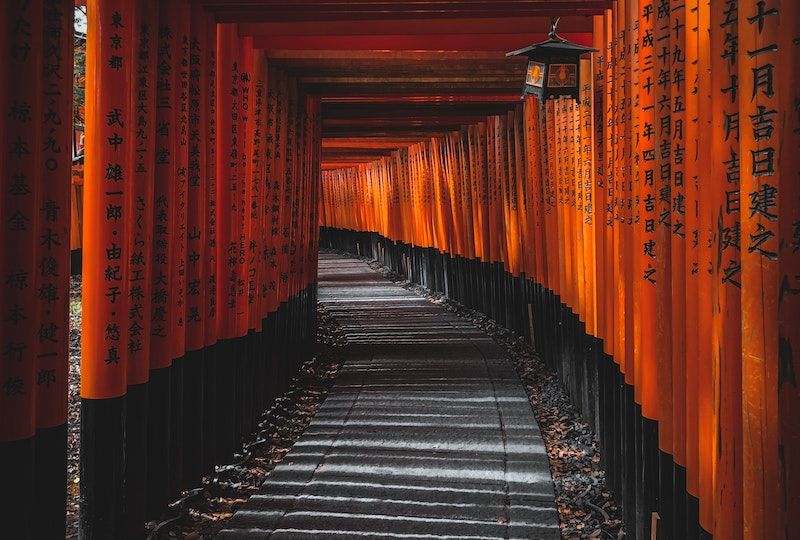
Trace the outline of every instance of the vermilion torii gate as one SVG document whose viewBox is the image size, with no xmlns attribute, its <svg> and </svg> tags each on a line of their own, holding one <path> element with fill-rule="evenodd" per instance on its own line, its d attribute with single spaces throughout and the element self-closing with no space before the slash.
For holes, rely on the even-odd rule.
<svg viewBox="0 0 800 540">
<path fill-rule="evenodd" d="M 87 538 L 140 538 L 144 524 L 217 464 L 229 461 L 267 403 L 282 389 L 313 342 L 318 211 L 320 199 L 331 245 L 368 250 L 416 278 L 430 271 L 432 282 L 525 333 L 535 329 L 536 344 L 589 417 L 594 410 L 608 476 L 625 509 L 628 535 L 647 538 L 655 515 L 659 532 L 671 537 L 790 538 L 800 501 L 800 450 L 797 322 L 800 315 L 800 206 L 798 177 L 800 18 L 793 0 L 295 0 L 77 0 L 88 7 L 81 385 L 81 534 Z M 0 458 L 5 480 L 0 503 L 0 537 L 63 538 L 67 433 L 72 0 L 6 0 L 0 11 L 0 367 Z M 519 99 L 526 61 L 502 54 L 539 40 L 551 16 L 564 15 L 565 35 L 601 51 L 586 63 L 580 101 Z"/>
<path fill-rule="evenodd" d="M 1 52 L 0 101 L 3 127 L 0 131 L 0 264 L 0 344 L 0 457 L 6 485 L 0 503 L 11 518 L 3 520 L 9 537 L 54 538 L 63 533 L 66 468 L 68 358 L 69 236 L 69 195 L 72 125 L 72 1 L 49 0 L 30 2 L 5 2 L 0 13 Z"/>
<path fill-rule="evenodd" d="M 300 92 L 295 81 L 277 69 L 270 69 L 263 51 L 254 51 L 251 39 L 239 37 L 236 26 L 208 19 L 202 7 L 181 2 L 88 2 L 87 88 L 95 90 L 88 101 L 85 195 L 84 318 L 82 373 L 82 534 L 99 538 L 140 532 L 142 523 L 219 462 L 229 461 L 265 404 L 285 382 L 307 350 L 315 310 L 316 197 L 319 143 L 318 103 Z"/>
<path fill-rule="evenodd" d="M 81 376 L 81 536 L 87 538 L 140 538 L 145 521 L 154 517 L 187 486 L 197 485 L 216 463 L 229 461 L 265 406 L 282 389 L 313 342 L 317 238 L 316 211 L 320 142 L 317 100 L 303 94 L 294 78 L 268 65 L 264 52 L 253 48 L 252 39 L 239 37 L 235 24 L 218 24 L 201 8 L 180 0 L 88 1 L 83 269 L 83 318 Z M 2 103 L 6 127 L 2 132 L 2 235 L 3 263 L 2 381 L 0 438 L 6 482 L 17 490 L 3 501 L 3 512 L 15 518 L 2 526 L 10 538 L 56 538 L 64 535 L 69 267 L 68 241 L 72 71 L 72 1 L 7 2 L 1 17 L 4 40 Z"/>
</svg>

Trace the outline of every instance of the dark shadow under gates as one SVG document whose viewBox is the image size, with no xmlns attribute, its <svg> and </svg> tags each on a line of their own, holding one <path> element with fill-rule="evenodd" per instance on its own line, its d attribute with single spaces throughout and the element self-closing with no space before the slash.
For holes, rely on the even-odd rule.
<svg viewBox="0 0 800 540">
<path fill-rule="evenodd" d="M 699 525 L 698 500 L 686 493 L 686 469 L 674 463 L 671 456 L 659 450 L 657 424 L 641 416 L 641 406 L 634 402 L 633 387 L 627 384 L 613 359 L 603 352 L 602 342 L 586 333 L 584 324 L 555 294 L 533 281 L 506 273 L 500 263 L 491 264 L 461 257 L 452 257 L 433 248 L 424 248 L 393 241 L 374 233 L 328 228 L 322 228 L 320 245 L 377 260 L 402 276 L 435 292 L 439 292 L 471 309 L 483 312 L 502 325 L 527 338 L 543 358 L 547 366 L 556 371 L 571 400 L 598 434 L 609 482 L 623 506 L 625 523 L 630 527 L 634 524 L 636 537 L 650 538 L 652 524 L 657 523 L 658 533 L 666 538 L 705 538 L 709 536 Z"/>
</svg>

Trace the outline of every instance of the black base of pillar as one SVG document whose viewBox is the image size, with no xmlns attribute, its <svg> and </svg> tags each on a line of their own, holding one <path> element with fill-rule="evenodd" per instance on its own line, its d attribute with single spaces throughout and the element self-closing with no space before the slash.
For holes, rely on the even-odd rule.
<svg viewBox="0 0 800 540">
<path fill-rule="evenodd" d="M 264 321 L 262 321 L 258 331 L 254 333 L 253 342 L 253 365 L 251 375 L 251 384 L 253 395 L 251 409 L 252 420 L 254 429 L 257 424 L 266 405 L 265 398 L 266 393 L 265 386 L 265 373 L 266 365 L 265 350 L 266 342 L 263 331 Z"/>
<path fill-rule="evenodd" d="M 171 435 L 170 412 L 172 367 L 151 370 L 148 386 L 148 395 L 147 476 L 147 519 L 154 519 L 160 517 L 170 500 L 169 484 L 170 458 L 169 452 Z"/>
<path fill-rule="evenodd" d="M 184 390 L 183 379 L 185 356 L 173 360 L 171 368 L 172 374 L 170 381 L 171 385 L 169 413 L 170 421 L 169 456 L 170 462 L 169 467 L 168 486 L 169 496 L 172 501 L 179 498 L 182 490 L 183 482 L 182 478 L 183 468 L 183 453 L 184 449 L 183 440 L 184 399 L 183 394 Z"/>
<path fill-rule="evenodd" d="M 685 538 L 688 540 L 699 540 L 700 527 L 699 526 L 699 501 L 696 497 L 689 495 L 687 499 L 688 502 L 687 507 L 687 518 Z"/>
<path fill-rule="evenodd" d="M 203 383 L 202 416 L 203 420 L 202 473 L 211 474 L 217 461 L 216 454 L 216 428 L 217 390 L 216 369 L 219 346 L 215 344 L 205 347 L 202 361 L 203 365 Z"/>
<path fill-rule="evenodd" d="M 79 525 L 80 538 L 84 540 L 104 540 L 124 537 L 125 521 L 124 517 L 125 437 L 125 420 L 126 398 L 122 397 L 107 399 L 81 399 L 81 427 L 80 482 L 81 503 Z"/>
<path fill-rule="evenodd" d="M 64 517 L 66 513 L 67 467 L 67 424 L 37 430 L 35 446 L 35 501 L 34 506 L 37 517 L 35 521 L 35 538 L 63 538 L 66 533 L 66 521 Z M 0 457 L 0 462 L 7 466 L 9 462 Z M 12 495 L 16 496 L 15 488 Z"/>
<path fill-rule="evenodd" d="M 70 270 L 71 276 L 81 275 L 82 271 L 82 249 L 78 248 L 80 249 L 71 250 L 70 255 Z"/>
<path fill-rule="evenodd" d="M 203 415 L 204 381 L 204 349 L 193 351 L 187 351 L 183 361 L 183 434 L 182 441 L 184 450 L 183 455 L 182 488 L 187 489 L 200 484 L 203 474 L 203 448 L 204 444 L 203 429 L 204 419 Z"/>
<path fill-rule="evenodd" d="M 144 534 L 147 514 L 146 496 L 147 492 L 148 424 L 148 383 L 128 386 L 126 398 L 125 447 L 125 485 L 124 489 L 125 505 L 125 520 L 126 538 L 132 540 L 141 539 Z"/>
<path fill-rule="evenodd" d="M 31 539 L 35 538 L 35 523 L 39 516 L 35 504 L 35 460 L 36 438 L 31 437 L 22 440 L 0 443 L 0 465 L 3 471 L 3 487 L 0 491 L 0 517 L 2 525 L 2 535 L 12 538 Z M 65 521 L 62 514 L 61 521 Z"/>
<path fill-rule="evenodd" d="M 236 401 L 236 373 L 235 368 L 236 346 L 235 340 L 227 339 L 217 343 L 218 353 L 216 359 L 217 405 L 216 412 L 216 458 L 218 463 L 230 463 L 237 449 L 235 433 Z"/>
<path fill-rule="evenodd" d="M 674 536 L 679 536 L 679 532 L 685 531 L 687 526 L 687 508 L 689 495 L 687 491 L 687 479 L 685 467 L 676 464 L 674 468 L 673 487 L 674 485 L 673 498 L 673 510 L 672 531 Z"/>
</svg>

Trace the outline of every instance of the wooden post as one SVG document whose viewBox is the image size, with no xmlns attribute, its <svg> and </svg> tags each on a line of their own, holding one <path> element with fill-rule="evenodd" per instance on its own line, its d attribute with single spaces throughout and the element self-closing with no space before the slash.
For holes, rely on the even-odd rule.
<svg viewBox="0 0 800 540">
<path fill-rule="evenodd" d="M 129 208 L 131 213 L 126 225 L 125 238 L 130 249 L 127 264 L 128 278 L 126 292 L 129 305 L 124 331 L 128 353 L 127 375 L 125 473 L 126 534 L 129 539 L 141 537 L 146 517 L 148 417 L 152 292 L 153 214 L 155 143 L 155 89 L 158 28 L 156 1 L 140 0 L 133 5 L 131 24 L 132 53 L 130 57 L 132 73 L 129 90 L 130 118 L 125 127 L 130 144 L 127 149 L 125 172 L 128 179 L 125 208 Z"/>
<path fill-rule="evenodd" d="M 3 112 L 2 156 L 0 164 L 0 248 L 4 255 L 0 264 L 0 310 L 3 314 L 0 328 L 0 456 L 9 474 L 6 481 L 20 490 L 2 496 L 2 515 L 9 526 L 8 535 L 19 537 L 32 536 L 35 529 L 35 457 L 37 418 L 37 368 L 41 330 L 45 330 L 45 340 L 54 321 L 39 318 L 49 303 L 54 306 L 66 301 L 68 291 L 52 291 L 37 270 L 37 249 L 46 230 L 41 230 L 40 210 L 43 190 L 44 160 L 50 152 L 43 152 L 42 94 L 44 33 L 43 28 L 43 5 L 41 1 L 5 3 L 2 8 L 2 89 L 0 93 L 0 108 Z M 40 285 L 47 294 L 36 294 Z"/>
<path fill-rule="evenodd" d="M 740 91 L 739 134 L 741 161 L 741 193 L 742 335 L 742 415 L 744 438 L 742 470 L 745 489 L 743 499 L 744 538 L 777 538 L 779 520 L 775 518 L 775 509 L 780 507 L 779 458 L 778 377 L 779 373 L 778 320 L 778 302 L 780 294 L 780 213 L 783 186 L 793 182 L 781 174 L 781 151 L 785 148 L 779 142 L 784 130 L 776 130 L 773 123 L 782 101 L 778 70 L 791 68 L 780 64 L 780 49 L 775 38 L 780 35 L 781 3 L 774 0 L 744 0 L 738 3 L 739 87 Z"/>
<path fill-rule="evenodd" d="M 178 436 L 170 426 L 173 404 L 178 396 L 172 396 L 173 374 L 172 363 L 176 337 L 172 323 L 175 309 L 172 296 L 175 285 L 172 269 L 175 264 L 175 190 L 174 165 L 177 158 L 174 110 L 177 104 L 176 95 L 177 47 L 176 2 L 159 2 L 156 40 L 155 121 L 155 136 L 153 222 L 153 243 L 151 280 L 150 375 L 149 385 L 147 499 L 149 517 L 157 517 L 170 499 L 170 450 L 173 438 Z"/>
<path fill-rule="evenodd" d="M 209 15 L 205 22 L 206 26 L 204 40 L 198 36 L 201 46 L 205 42 L 205 54 L 200 60 L 201 66 L 202 106 L 200 120 L 207 130 L 199 150 L 205 155 L 205 170 L 201 172 L 201 182 L 205 181 L 205 238 L 202 250 L 204 254 L 204 275 L 203 287 L 205 291 L 202 314 L 204 342 L 203 405 L 203 466 L 204 472 L 211 472 L 216 461 L 216 442 L 217 382 L 216 377 L 218 358 L 221 349 L 218 343 L 218 332 L 219 294 L 217 273 L 219 256 L 218 241 L 219 211 L 217 197 L 217 128 L 217 33 L 216 22 Z"/>
<path fill-rule="evenodd" d="M 73 47 L 72 2 L 61 0 L 45 0 L 44 5 L 43 37 L 42 114 L 43 123 L 42 144 L 42 190 L 37 211 L 39 236 L 37 259 L 39 306 L 39 330 L 36 383 L 36 407 L 37 429 L 35 456 L 36 461 L 35 506 L 39 518 L 36 522 L 36 537 L 64 537 L 65 530 L 67 465 L 67 403 L 69 368 L 70 207 L 72 88 L 71 82 Z"/>
<path fill-rule="evenodd" d="M 694 386 L 694 403 L 687 405 L 687 412 L 696 410 L 696 420 L 693 415 L 686 421 L 695 424 L 696 447 L 689 447 L 693 455 L 687 457 L 687 491 L 695 497 L 687 514 L 687 525 L 695 535 L 698 529 L 695 524 L 699 518 L 698 498 L 707 500 L 711 492 L 713 466 L 712 462 L 715 432 L 715 413 L 713 409 L 713 375 L 711 343 L 712 321 L 711 292 L 712 282 L 712 250 L 711 191 L 705 188 L 709 176 L 707 168 L 699 171 L 697 192 L 698 200 L 698 258 L 696 307 L 698 314 L 698 351 L 696 363 L 689 370 L 694 372 L 688 382 L 690 388 Z M 711 88 L 710 69 L 701 69 L 699 75 L 698 105 L 699 115 L 699 149 L 709 148 L 711 144 Z M 709 3 L 700 0 L 699 7 L 700 50 L 698 54 L 699 66 L 710 66 L 712 61 L 708 33 L 711 23 Z"/>
<path fill-rule="evenodd" d="M 125 409 L 128 349 L 126 335 L 128 308 L 127 284 L 128 263 L 131 253 L 126 236 L 127 224 L 132 217 L 126 193 L 131 188 L 126 163 L 132 141 L 127 127 L 133 119 L 129 96 L 134 21 L 132 4 L 114 5 L 96 0 L 87 1 L 89 32 L 87 40 L 86 86 L 94 89 L 93 98 L 86 102 L 86 138 L 84 190 L 82 355 L 81 366 L 81 500 L 80 530 L 83 538 L 123 538 Z"/>
<path fill-rule="evenodd" d="M 207 84 L 205 65 L 207 58 L 208 26 L 205 13 L 201 7 L 191 6 L 190 11 L 190 25 L 188 39 L 188 66 L 182 69 L 188 75 L 181 81 L 188 83 L 185 115 L 187 127 L 188 154 L 186 184 L 186 217 L 185 300 L 186 306 L 184 323 L 186 332 L 184 370 L 183 375 L 184 387 L 183 442 L 188 451 L 183 452 L 183 487 L 188 488 L 199 484 L 203 475 L 203 458 L 204 446 L 208 443 L 204 431 L 205 349 L 206 287 L 206 191 L 208 186 L 206 145 L 208 113 L 205 104 Z"/>
<path fill-rule="evenodd" d="M 800 324 L 800 203 L 800 158 L 796 150 L 800 145 L 800 55 L 800 10 L 795 2 L 783 2 L 778 29 L 779 65 L 782 71 L 778 74 L 780 107 L 786 119 L 780 132 L 775 134 L 781 146 L 782 157 L 779 167 L 780 176 L 785 179 L 778 209 L 780 218 L 779 233 L 781 240 L 779 251 L 780 263 L 780 289 L 778 307 L 778 401 L 780 419 L 779 430 L 779 486 L 782 492 L 778 509 L 778 535 L 788 538 L 797 534 L 796 516 L 800 513 L 800 420 L 800 387 L 797 382 L 800 371 L 800 345 L 796 329 Z"/>
<path fill-rule="evenodd" d="M 687 124 L 686 134 L 687 146 L 687 159 L 685 179 L 686 214 L 685 219 L 686 238 L 685 272 L 685 296 L 684 301 L 687 307 L 685 320 L 686 352 L 685 374 L 681 379 L 684 388 L 685 410 L 684 415 L 685 437 L 683 450 L 676 449 L 675 455 L 677 462 L 685 467 L 687 493 L 696 494 L 696 490 L 689 491 L 689 478 L 696 472 L 697 452 L 697 362 L 693 353 L 699 350 L 698 310 L 694 302 L 698 295 L 698 286 L 700 267 L 699 253 L 700 249 L 699 212 L 699 189 L 701 168 L 699 136 L 702 127 L 700 123 L 699 93 L 701 89 L 699 80 L 701 72 L 699 68 L 700 40 L 700 29 L 699 8 L 697 0 L 691 0 L 687 15 L 687 24 L 686 79 L 690 89 L 686 94 Z M 685 508 L 675 508 L 677 526 L 681 521 L 685 522 Z"/>
<path fill-rule="evenodd" d="M 672 133 L 670 143 L 671 149 L 670 158 L 671 162 L 670 193 L 671 219 L 670 254 L 670 282 L 672 304 L 670 326 L 671 351 L 672 409 L 671 413 L 672 433 L 671 451 L 675 464 L 685 465 L 685 385 L 684 381 L 687 357 L 685 320 L 687 313 L 686 290 L 686 205 L 687 163 L 689 154 L 687 134 L 688 124 L 694 120 L 687 115 L 687 96 L 691 95 L 694 79 L 689 80 L 688 75 L 690 58 L 697 60 L 688 50 L 689 42 L 688 33 L 694 31 L 689 25 L 691 7 L 680 0 L 672 0 L 670 6 L 670 25 L 673 29 L 670 39 L 671 48 L 670 67 L 672 74 L 670 85 Z"/>
<path fill-rule="evenodd" d="M 239 78 L 238 55 L 238 41 L 235 24 L 219 24 L 217 28 L 216 126 L 217 130 L 216 143 L 216 196 L 218 213 L 216 230 L 218 253 L 216 270 L 217 310 L 217 338 L 224 341 L 224 361 L 221 356 L 217 366 L 217 442 L 216 446 L 217 460 L 225 462 L 231 459 L 236 448 L 234 424 L 235 405 L 235 390 L 233 342 L 236 333 L 237 281 L 238 206 L 236 196 L 240 179 L 239 163 L 238 108 L 238 96 L 234 110 L 234 89 L 238 95 Z"/>
<path fill-rule="evenodd" d="M 637 267 L 634 278 L 635 302 L 635 352 L 638 362 L 636 377 L 637 388 L 636 393 L 641 401 L 643 416 L 650 419 L 658 419 L 658 357 L 664 352 L 658 350 L 656 305 L 662 300 L 657 297 L 657 282 L 666 278 L 655 262 L 659 248 L 656 232 L 658 221 L 658 187 L 656 183 L 658 172 L 656 165 L 658 130 L 656 111 L 657 82 L 659 71 L 666 68 L 657 66 L 654 33 L 655 17 L 651 0 L 639 0 L 638 6 L 640 43 L 639 48 L 638 118 L 639 174 L 636 180 L 639 203 L 638 213 L 639 217 L 635 226 L 637 235 L 636 254 Z"/>
<path fill-rule="evenodd" d="M 730 45 L 738 36 L 736 7 L 721 1 L 711 4 L 711 20 L 715 22 L 710 27 L 712 106 L 711 170 L 705 188 L 712 191 L 713 203 L 711 221 L 714 232 L 713 258 L 714 280 L 712 287 L 712 306 L 715 310 L 711 350 L 713 355 L 716 400 L 714 407 L 719 410 L 719 438 L 716 442 L 713 499 L 709 508 L 713 513 L 713 523 L 704 526 L 718 537 L 735 540 L 742 537 L 742 453 L 741 308 L 740 299 L 741 277 L 740 191 L 741 155 L 739 146 L 740 132 L 739 102 L 742 90 L 737 88 L 738 66 L 738 54 Z"/>
</svg>

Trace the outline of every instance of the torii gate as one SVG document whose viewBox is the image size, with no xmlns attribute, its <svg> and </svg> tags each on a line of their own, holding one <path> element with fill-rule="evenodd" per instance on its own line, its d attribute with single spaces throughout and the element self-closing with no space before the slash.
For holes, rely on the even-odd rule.
<svg viewBox="0 0 800 540">
<path fill-rule="evenodd" d="M 85 179 L 84 183 L 83 318 L 81 377 L 81 536 L 88 538 L 139 537 L 143 523 L 220 462 L 229 460 L 265 405 L 285 384 L 313 343 L 317 228 L 315 204 L 319 167 L 318 101 L 300 91 L 295 80 L 267 64 L 265 53 L 252 47 L 252 39 L 239 37 L 234 24 L 217 25 L 202 7 L 182 0 L 121 2 L 88 1 Z M 19 489 L 4 505 L 18 521 L 3 526 L 14 538 L 63 536 L 66 459 L 69 263 L 69 207 L 72 70 L 72 0 L 9 2 L 0 17 L 5 43 L 1 104 L 7 115 L 0 146 L 12 149 L 3 155 L 2 236 L 3 262 L 3 306 L 14 310 L 3 321 L 1 460 L 9 469 L 8 483 Z"/>
<path fill-rule="evenodd" d="M 594 117 L 575 125 L 575 104 L 550 103 L 543 107 L 542 169 L 530 159 L 516 166 L 541 178 L 538 214 L 527 238 L 496 177 L 475 250 L 460 253 L 470 264 L 492 262 L 494 274 L 478 276 L 494 288 L 529 263 L 556 346 L 543 348 L 555 365 L 565 349 L 571 363 L 587 362 L 582 346 L 564 342 L 585 331 L 610 371 L 606 431 L 628 512 L 639 525 L 656 497 L 644 488 L 658 485 L 662 502 L 676 493 L 683 499 L 674 514 L 720 536 L 773 537 L 787 530 L 800 501 L 798 477 L 797 319 L 800 294 L 798 187 L 798 18 L 796 2 L 785 0 L 511 0 L 500 2 L 434 0 L 407 2 L 312 0 L 89 0 L 82 352 L 81 531 L 86 538 L 138 537 L 142 523 L 214 465 L 230 458 L 264 404 L 283 388 L 313 336 L 318 203 L 321 161 L 331 193 L 331 226 L 365 228 L 389 216 L 364 214 L 364 201 L 374 201 L 375 178 L 400 175 L 393 188 L 409 198 L 392 202 L 387 238 L 458 255 L 469 235 L 469 213 L 458 228 L 435 230 L 428 213 L 439 212 L 423 176 L 410 177 L 440 156 L 454 156 L 455 143 L 486 147 L 486 116 L 493 116 L 492 166 L 503 160 L 509 118 L 536 125 L 535 106 L 501 119 L 517 99 L 525 64 L 488 55 L 475 41 L 508 50 L 506 31 L 524 36 L 531 17 L 557 9 L 570 12 L 604 54 L 595 65 Z M 63 536 L 67 408 L 70 119 L 73 2 L 62 0 L 7 0 L 0 11 L 3 59 L 0 94 L 0 323 L 0 457 L 9 489 L 2 490 L 3 534 L 14 538 Z M 587 245 L 577 217 L 574 132 L 592 129 L 595 147 L 581 150 L 603 160 L 594 177 L 604 219 Z M 281 36 L 275 25 L 298 19 L 298 4 L 315 12 L 307 29 Z M 322 51 L 277 51 L 299 35 Z M 324 35 L 326 18 L 340 22 L 343 35 Z M 395 26 L 395 15 L 408 34 L 380 36 Z M 433 150 L 417 147 L 410 166 L 408 146 L 424 140 Z M 389 172 L 372 163 L 378 157 L 392 158 Z M 480 27 L 484 18 L 500 25 L 494 33 Z M 381 50 L 358 55 L 353 44 Z M 398 50 L 425 45 L 429 52 Z"/>
</svg>

